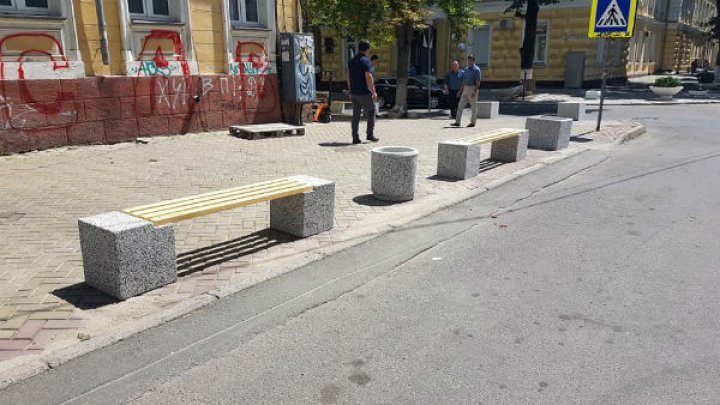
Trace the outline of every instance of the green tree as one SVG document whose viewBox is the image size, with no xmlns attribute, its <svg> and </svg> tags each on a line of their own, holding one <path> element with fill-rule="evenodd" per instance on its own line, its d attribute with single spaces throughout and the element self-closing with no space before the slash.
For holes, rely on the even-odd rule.
<svg viewBox="0 0 720 405">
<path fill-rule="evenodd" d="M 716 15 L 712 18 L 711 18 L 707 24 L 708 29 L 708 33 L 712 41 L 716 43 L 720 44 L 720 0 L 716 0 Z M 716 55 L 715 66 L 715 81 L 720 83 L 720 49 Z"/>
<path fill-rule="evenodd" d="M 512 3 L 506 10 L 506 12 L 514 12 L 516 16 L 521 17 L 525 20 L 524 33 L 522 47 L 520 51 L 521 56 L 520 61 L 520 67 L 522 71 L 528 71 L 528 77 L 532 77 L 533 65 L 536 40 L 537 23 L 540 7 L 546 5 L 559 3 L 559 0 L 508 0 Z"/>
<path fill-rule="evenodd" d="M 431 8 L 435 6 L 444 11 L 452 33 L 463 35 L 471 27 L 481 25 L 475 6 L 476 0 L 303 0 L 303 7 L 311 24 L 331 28 L 343 37 L 368 39 L 374 45 L 394 42 L 397 55 L 397 69 L 396 73 L 397 85 L 394 113 L 401 116 L 407 113 L 407 82 L 409 70 L 412 36 L 414 30 L 426 28 L 426 22 L 432 15 Z"/>
</svg>

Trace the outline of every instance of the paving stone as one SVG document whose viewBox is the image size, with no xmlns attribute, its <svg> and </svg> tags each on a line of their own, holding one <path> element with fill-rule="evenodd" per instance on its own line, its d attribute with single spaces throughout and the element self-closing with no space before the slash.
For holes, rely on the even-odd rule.
<svg viewBox="0 0 720 405">
<path fill-rule="evenodd" d="M 378 145 L 369 143 L 344 147 L 318 146 L 350 141 L 347 122 L 309 125 L 305 137 L 268 138 L 249 142 L 230 137 L 223 132 L 149 139 L 147 144 L 101 145 L 0 157 L 0 257 L 4 258 L 0 271 L 0 342 L 10 342 L 0 352 L 0 360 L 36 352 L 52 341 L 68 338 L 56 331 L 79 329 L 95 319 L 109 316 L 101 309 L 79 310 L 75 305 L 86 307 L 102 306 L 115 301 L 96 290 L 84 286 L 83 266 L 77 224 L 79 218 L 153 202 L 301 174 L 335 181 L 335 213 L 333 230 L 306 239 L 259 242 L 270 226 L 270 204 L 264 203 L 177 224 L 175 228 L 176 252 L 181 253 L 237 239 L 254 241 L 243 249 L 237 248 L 235 259 L 212 267 L 213 277 L 199 282 L 200 274 L 185 275 L 178 282 L 151 292 L 162 300 L 182 299 L 226 283 L 253 279 L 263 261 L 279 257 L 288 257 L 346 240 L 346 234 L 381 216 L 402 217 L 405 208 L 361 204 L 371 191 L 370 151 Z M 501 116 L 494 119 L 478 121 L 476 128 L 445 129 L 446 120 L 379 120 L 376 129 L 382 145 L 408 145 L 418 150 L 415 202 L 421 203 L 434 196 L 464 195 L 504 176 L 531 166 L 556 152 L 529 151 L 525 160 L 489 170 L 469 180 L 453 183 L 433 180 L 437 167 L 437 149 L 440 141 L 473 135 L 478 132 L 505 127 L 523 127 L 524 118 Z M 624 128 L 608 120 L 600 134 L 593 131 L 592 123 L 575 122 L 572 133 L 594 141 L 583 143 L 570 142 L 570 149 L 610 143 L 621 133 Z M 27 339 L 16 341 L 7 338 L 22 329 L 30 333 L 38 321 L 47 321 L 35 334 L 36 343 Z M 489 159 L 490 152 L 484 148 L 480 158 Z"/>
</svg>

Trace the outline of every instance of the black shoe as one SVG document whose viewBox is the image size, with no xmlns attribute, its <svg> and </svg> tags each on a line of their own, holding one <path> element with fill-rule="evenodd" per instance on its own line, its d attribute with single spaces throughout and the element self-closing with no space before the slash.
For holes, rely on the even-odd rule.
<svg viewBox="0 0 720 405">
<path fill-rule="evenodd" d="M 458 127 L 461 125 L 457 123 L 451 123 L 450 126 L 454 127 Z"/>
<path fill-rule="evenodd" d="M 359 139 L 354 139 L 352 143 L 355 144 L 360 144 L 363 142 Z"/>
<path fill-rule="evenodd" d="M 370 137 L 368 137 L 367 140 L 373 142 L 378 142 L 379 140 L 380 139 L 373 136 Z"/>
<path fill-rule="evenodd" d="M 475 127 L 475 124 L 474 124 L 470 123 L 472 124 L 467 125 L 467 127 Z"/>
</svg>

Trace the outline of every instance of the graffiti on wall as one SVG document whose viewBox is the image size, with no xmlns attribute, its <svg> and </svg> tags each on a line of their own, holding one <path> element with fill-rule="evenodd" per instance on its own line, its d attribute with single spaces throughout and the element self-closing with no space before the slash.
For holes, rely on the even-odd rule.
<svg viewBox="0 0 720 405">
<path fill-rule="evenodd" d="M 60 41 L 50 34 L 37 32 L 22 32 L 6 35 L 0 39 L 0 130 L 31 129 L 38 127 L 39 117 L 50 115 L 59 118 L 51 120 L 49 125 L 44 119 L 44 128 L 53 127 L 70 122 L 76 122 L 78 118 L 77 106 L 72 102 L 75 97 L 72 91 L 62 90 L 60 86 L 43 88 L 32 86 L 28 80 L 55 77 L 55 72 L 71 69 L 71 65 L 66 56 Z M 17 91 L 10 91 L 6 82 L 7 78 L 18 78 Z"/>
<path fill-rule="evenodd" d="M 37 69 L 28 66 L 41 62 L 50 72 L 62 72 L 73 68 L 73 61 L 68 61 L 60 43 L 49 34 L 37 33 L 24 34 L 26 43 L 47 44 L 42 46 L 18 50 L 20 46 L 14 40 L 19 34 L 0 38 L 0 73 L 5 80 L 0 80 L 0 154 L 85 142 L 110 142 L 129 139 L 133 137 L 215 130 L 227 125 L 243 123 L 259 123 L 279 119 L 277 83 L 266 49 L 258 43 L 238 43 L 236 50 L 237 65 L 243 67 L 236 74 L 204 76 L 193 74 L 187 60 L 179 33 L 159 30 L 150 32 L 144 40 L 139 60 L 128 63 L 128 77 L 96 77 L 78 78 L 57 80 L 35 80 Z"/>
<path fill-rule="evenodd" d="M 129 68 L 129 74 L 138 77 L 167 77 L 180 75 L 186 77 L 190 76 L 190 68 L 185 53 L 185 48 L 179 32 L 166 30 L 151 30 L 150 33 L 143 38 L 141 48 L 137 56 L 137 61 L 132 64 Z"/>
<path fill-rule="evenodd" d="M 295 65 L 295 81 L 297 98 L 299 102 L 312 102 L 315 98 L 315 93 L 314 56 L 313 37 L 309 35 L 305 36 L 299 36 L 295 37 L 294 45 Z"/>
<path fill-rule="evenodd" d="M 0 37 L 0 80 L 15 79 L 44 79 L 81 77 L 84 73 L 84 65 L 80 62 L 69 61 L 61 43 L 57 37 L 45 32 L 17 32 Z"/>
<path fill-rule="evenodd" d="M 235 48 L 234 63 L 230 64 L 230 76 L 227 81 L 233 82 L 223 84 L 234 92 L 242 92 L 246 95 L 240 100 L 240 105 L 227 106 L 238 109 L 257 109 L 262 102 L 267 99 L 271 99 L 273 102 L 272 108 L 278 107 L 274 102 L 277 98 L 277 91 L 273 82 L 267 80 L 268 75 L 273 73 L 271 62 L 264 44 L 253 42 L 238 41 Z"/>
</svg>

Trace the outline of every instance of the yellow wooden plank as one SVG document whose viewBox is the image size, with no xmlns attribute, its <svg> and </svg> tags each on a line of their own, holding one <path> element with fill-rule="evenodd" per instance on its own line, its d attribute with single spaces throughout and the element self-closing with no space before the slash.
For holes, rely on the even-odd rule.
<svg viewBox="0 0 720 405">
<path fill-rule="evenodd" d="M 290 182 L 286 183 L 280 183 L 273 185 L 269 185 L 248 190 L 242 190 L 220 194 L 207 195 L 202 198 L 194 197 L 178 200 L 167 201 L 163 204 L 157 205 L 153 207 L 138 210 L 134 209 L 125 210 L 135 214 L 148 216 L 156 212 L 165 211 L 173 209 L 178 209 L 189 206 L 201 204 L 212 204 L 221 201 L 234 198 L 241 198 L 245 196 L 270 192 L 274 190 L 283 190 L 292 187 L 304 187 L 308 184 L 296 182 Z"/>
<path fill-rule="evenodd" d="M 167 200 L 156 203 L 133 207 L 123 210 L 126 211 L 139 211 L 183 202 L 193 200 L 197 200 L 205 198 L 211 198 L 217 196 L 238 192 L 247 191 L 251 191 L 255 189 L 268 187 L 269 186 L 280 184 L 305 184 L 294 180 L 280 179 L 281 180 L 276 180 L 265 182 L 256 183 L 244 186 L 196 195 L 171 200 Z"/>
<path fill-rule="evenodd" d="M 504 129 L 500 130 L 490 131 L 475 136 L 458 139 L 460 140 L 472 143 L 485 143 L 492 142 L 513 137 L 517 136 L 521 134 L 523 130 L 517 129 Z"/>
<path fill-rule="evenodd" d="M 277 187 L 265 190 L 259 190 L 248 193 L 235 194 L 226 197 L 198 202 L 191 202 L 181 205 L 174 205 L 166 208 L 160 207 L 152 210 L 134 211 L 131 214 L 149 218 L 154 218 L 159 216 L 170 215 L 173 213 L 196 209 L 200 209 L 207 206 L 217 206 L 227 204 L 231 204 L 235 201 L 243 200 L 248 198 L 252 198 L 259 195 L 272 195 L 273 193 L 280 194 L 290 190 L 303 190 L 299 192 L 312 191 L 313 187 L 306 184 L 292 185 L 284 187 Z"/>
<path fill-rule="evenodd" d="M 269 193 L 255 196 L 251 198 L 238 200 L 230 204 L 220 204 L 213 206 L 205 206 L 192 210 L 184 211 L 159 217 L 147 218 L 142 218 L 152 223 L 157 226 L 181 221 L 210 214 L 229 210 L 257 203 L 299 194 L 312 190 L 311 185 L 304 188 L 294 189 L 279 193 Z"/>
</svg>

